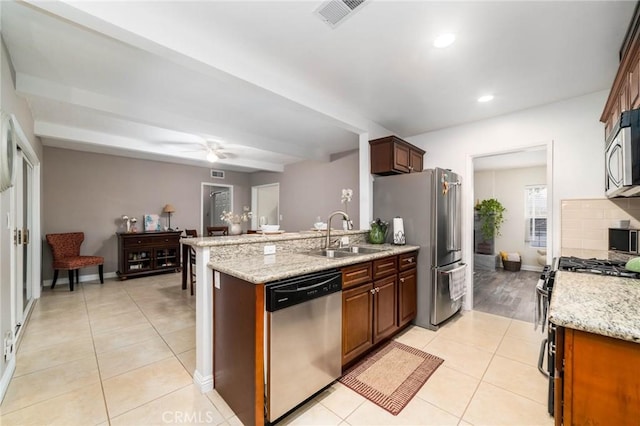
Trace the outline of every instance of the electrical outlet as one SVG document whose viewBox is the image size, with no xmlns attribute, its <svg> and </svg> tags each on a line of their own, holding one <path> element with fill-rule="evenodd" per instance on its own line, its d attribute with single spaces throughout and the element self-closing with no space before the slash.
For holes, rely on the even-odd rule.
<svg viewBox="0 0 640 426">
<path fill-rule="evenodd" d="M 347 236 L 342 236 L 341 238 L 341 242 L 343 246 L 347 246 L 349 243 L 349 237 Z"/>
<path fill-rule="evenodd" d="M 264 248 L 264 255 L 271 255 L 276 253 L 276 245 L 265 245 Z"/>
</svg>

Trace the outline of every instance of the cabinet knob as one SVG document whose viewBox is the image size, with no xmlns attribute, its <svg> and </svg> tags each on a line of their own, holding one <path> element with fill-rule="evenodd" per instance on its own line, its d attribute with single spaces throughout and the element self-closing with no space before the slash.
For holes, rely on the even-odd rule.
<svg viewBox="0 0 640 426">
<path fill-rule="evenodd" d="M 138 240 L 137 243 L 140 244 L 141 242 L 141 240 Z"/>
<path fill-rule="evenodd" d="M 379 287 L 376 287 L 375 290 L 376 293 L 379 293 L 380 290 Z"/>
<path fill-rule="evenodd" d="M 409 263 L 413 263 L 413 258 L 408 258 L 405 260 Z"/>
<path fill-rule="evenodd" d="M 400 282 L 404 283 L 405 282 L 405 278 L 400 278 Z"/>
<path fill-rule="evenodd" d="M 371 294 L 375 294 L 375 289 L 371 289 L 370 292 Z"/>
</svg>

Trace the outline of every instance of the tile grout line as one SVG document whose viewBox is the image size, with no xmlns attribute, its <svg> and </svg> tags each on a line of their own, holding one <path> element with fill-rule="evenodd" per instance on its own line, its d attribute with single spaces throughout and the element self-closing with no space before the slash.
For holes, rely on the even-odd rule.
<svg viewBox="0 0 640 426">
<path fill-rule="evenodd" d="M 83 293 L 83 297 L 86 313 L 87 311 L 87 319 L 89 326 L 94 354 L 96 365 L 97 366 L 100 383 L 101 390 L 103 398 L 103 402 L 108 425 L 111 425 L 111 422 L 109 412 L 109 408 L 106 399 L 106 395 L 100 365 L 98 358 L 93 329 L 87 303 L 87 298 L 84 289 L 84 285 L 81 286 Z"/>
<path fill-rule="evenodd" d="M 474 399 L 480 386 L 483 382 L 484 377 L 491 363 L 495 357 L 497 351 L 505 337 L 507 332 L 509 328 L 513 322 L 513 318 L 509 318 L 509 324 L 506 328 L 504 332 L 500 341 L 493 352 L 489 361 L 481 376 L 479 381 L 474 390 L 460 417 L 460 422 L 464 421 L 470 423 L 466 420 L 463 419 L 470 405 Z"/>
</svg>

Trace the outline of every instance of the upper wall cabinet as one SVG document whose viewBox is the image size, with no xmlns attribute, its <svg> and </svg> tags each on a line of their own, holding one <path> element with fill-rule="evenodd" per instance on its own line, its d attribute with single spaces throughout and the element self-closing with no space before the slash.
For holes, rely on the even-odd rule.
<svg viewBox="0 0 640 426">
<path fill-rule="evenodd" d="M 423 171 L 423 158 L 425 151 L 395 136 L 390 136 L 370 141 L 371 173 L 379 175 L 388 175 L 404 173 L 419 172 Z"/>
<path fill-rule="evenodd" d="M 619 119 L 621 112 L 633 109 L 640 108 L 640 17 L 637 8 L 636 13 L 632 19 L 628 33 L 620 53 L 621 61 L 610 93 L 600 120 L 601 122 L 605 123 L 605 139 L 609 134 Z"/>
</svg>

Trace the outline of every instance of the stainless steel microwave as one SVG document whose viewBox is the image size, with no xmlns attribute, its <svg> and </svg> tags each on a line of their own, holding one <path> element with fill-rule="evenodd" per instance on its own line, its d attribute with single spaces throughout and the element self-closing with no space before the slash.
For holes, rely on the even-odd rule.
<svg viewBox="0 0 640 426">
<path fill-rule="evenodd" d="M 620 119 L 613 128 L 606 142 L 605 167 L 605 193 L 608 198 L 640 196 L 640 109 L 622 112 Z"/>
<path fill-rule="evenodd" d="M 628 253 L 638 253 L 638 230 L 632 229 L 609 228 L 609 250 L 618 251 Z"/>
</svg>

